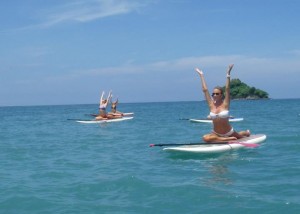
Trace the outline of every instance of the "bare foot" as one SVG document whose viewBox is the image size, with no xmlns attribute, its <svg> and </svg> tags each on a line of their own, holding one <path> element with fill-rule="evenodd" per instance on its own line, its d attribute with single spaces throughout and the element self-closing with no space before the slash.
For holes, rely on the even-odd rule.
<svg viewBox="0 0 300 214">
<path fill-rule="evenodd" d="M 251 133 L 250 132 L 249 130 L 245 131 L 240 131 L 239 134 L 240 135 L 244 137 L 249 137 Z"/>
</svg>

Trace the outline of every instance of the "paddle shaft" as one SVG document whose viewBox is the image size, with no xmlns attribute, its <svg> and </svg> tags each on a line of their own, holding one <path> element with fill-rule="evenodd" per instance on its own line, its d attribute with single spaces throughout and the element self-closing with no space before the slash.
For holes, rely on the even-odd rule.
<svg viewBox="0 0 300 214">
<path fill-rule="evenodd" d="M 174 144 L 173 143 L 167 144 L 150 144 L 149 147 L 160 146 L 158 147 L 167 146 L 183 146 L 188 145 L 186 146 L 191 145 L 208 145 L 212 144 L 215 145 L 220 144 L 218 145 L 226 144 L 224 145 L 228 144 L 226 145 L 233 144 L 239 144 L 246 147 L 253 148 L 259 146 L 258 144 L 252 143 L 235 142 L 234 141 L 232 142 L 221 142 L 205 143 L 190 143 Z"/>
<path fill-rule="evenodd" d="M 148 146 L 152 147 L 157 146 L 161 147 L 166 146 L 176 146 L 191 145 L 202 145 L 217 144 L 228 144 L 228 142 L 215 142 L 213 143 L 178 143 L 180 144 L 176 143 L 162 144 L 151 144 Z"/>
<path fill-rule="evenodd" d="M 69 120 L 73 120 L 78 121 L 85 120 L 87 119 L 80 119 L 70 118 L 66 119 Z"/>
</svg>

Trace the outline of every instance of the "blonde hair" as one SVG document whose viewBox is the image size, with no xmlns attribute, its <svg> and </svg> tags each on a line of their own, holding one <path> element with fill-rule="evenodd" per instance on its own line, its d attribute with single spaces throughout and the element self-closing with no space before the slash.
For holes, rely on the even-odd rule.
<svg viewBox="0 0 300 214">
<path fill-rule="evenodd" d="M 224 96 L 223 88 L 219 86 L 217 86 L 213 88 L 221 91 L 221 95 L 222 93 Z"/>
<path fill-rule="evenodd" d="M 225 97 L 223 88 L 219 86 L 217 86 L 213 88 L 216 89 L 220 91 L 222 96 L 222 99 L 226 98 Z"/>
</svg>

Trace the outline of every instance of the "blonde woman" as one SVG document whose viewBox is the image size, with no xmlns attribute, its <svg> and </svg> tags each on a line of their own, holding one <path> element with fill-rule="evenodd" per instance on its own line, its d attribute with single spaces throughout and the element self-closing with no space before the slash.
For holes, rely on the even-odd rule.
<svg viewBox="0 0 300 214">
<path fill-rule="evenodd" d="M 107 119 L 108 117 L 106 110 L 108 104 L 111 98 L 111 90 L 109 93 L 107 98 L 105 100 L 104 98 L 105 92 L 103 91 L 100 99 L 99 106 L 99 113 L 96 117 L 95 119 L 98 120 Z"/>
<path fill-rule="evenodd" d="M 215 87 L 211 96 L 210 96 L 204 77 L 203 71 L 198 68 L 195 68 L 196 72 L 199 74 L 205 98 L 209 107 L 210 111 L 209 115 L 213 122 L 213 128 L 212 132 L 203 136 L 203 140 L 206 142 L 221 142 L 239 139 L 241 138 L 250 136 L 250 130 L 244 131 L 236 132 L 230 124 L 229 121 L 230 116 L 229 112 L 230 102 L 230 74 L 233 67 L 233 63 L 228 68 L 226 78 L 225 95 L 221 87 Z"/>
</svg>

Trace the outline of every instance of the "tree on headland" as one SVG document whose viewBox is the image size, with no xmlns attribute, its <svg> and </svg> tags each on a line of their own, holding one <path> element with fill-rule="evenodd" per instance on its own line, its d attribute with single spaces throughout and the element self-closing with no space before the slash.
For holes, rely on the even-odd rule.
<svg viewBox="0 0 300 214">
<path fill-rule="evenodd" d="M 268 99 L 269 97 L 268 93 L 260 89 L 254 88 L 256 87 L 251 87 L 244 83 L 238 79 L 232 79 L 230 82 L 230 91 L 231 99 Z M 225 90 L 225 85 L 223 88 L 224 92 Z"/>
</svg>

